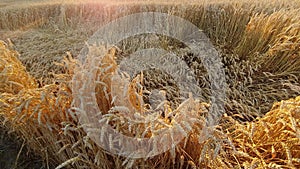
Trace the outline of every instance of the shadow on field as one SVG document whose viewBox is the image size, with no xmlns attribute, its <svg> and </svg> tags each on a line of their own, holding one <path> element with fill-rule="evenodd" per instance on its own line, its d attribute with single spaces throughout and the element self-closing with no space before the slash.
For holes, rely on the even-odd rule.
<svg viewBox="0 0 300 169">
<path fill-rule="evenodd" d="M 22 139 L 18 138 L 13 134 L 8 132 L 6 128 L 1 124 L 0 125 L 0 168 L 3 169 L 43 169 L 47 168 L 46 164 L 44 164 L 41 158 L 35 155 L 27 149 L 26 145 L 23 145 L 23 143 Z M 49 167 L 52 168 L 54 167 Z"/>
</svg>

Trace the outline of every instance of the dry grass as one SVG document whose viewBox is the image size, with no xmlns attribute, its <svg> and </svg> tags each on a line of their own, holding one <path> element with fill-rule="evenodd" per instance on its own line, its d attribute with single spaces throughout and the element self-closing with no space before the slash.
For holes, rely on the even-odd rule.
<svg viewBox="0 0 300 169">
<path fill-rule="evenodd" d="M 29 147 L 43 156 L 44 160 L 61 168 L 67 167 L 74 168 L 193 168 L 300 168 L 300 115 L 300 100 L 299 96 L 300 54 L 299 3 L 282 1 L 265 6 L 267 1 L 253 2 L 250 8 L 243 2 L 226 2 L 221 3 L 199 3 L 183 6 L 176 4 L 165 3 L 161 5 L 151 2 L 144 4 L 129 4 L 125 7 L 119 4 L 111 4 L 104 9 L 103 3 L 53 4 L 32 5 L 29 10 L 25 7 L 17 10 L 15 14 L 13 8 L 7 7 L 1 10 L 0 28 L 10 30 L 17 29 L 22 31 L 23 40 L 18 41 L 19 35 L 14 39 L 16 49 L 21 50 L 23 55 L 19 58 L 29 71 L 29 75 L 18 59 L 18 53 L 1 42 L 0 47 L 0 115 L 5 117 L 8 127 L 24 137 Z M 126 57 L 126 53 L 131 50 L 138 50 L 138 45 L 119 53 L 114 48 L 90 47 L 90 65 L 100 67 L 101 71 L 95 72 L 99 81 L 96 85 L 97 100 L 99 108 L 104 116 L 102 120 L 107 120 L 117 130 L 133 137 L 152 137 L 156 132 L 169 126 L 176 126 L 187 137 L 178 145 L 169 151 L 149 159 L 132 160 L 110 154 L 95 144 L 79 122 L 78 110 L 72 107 L 73 96 L 77 91 L 71 91 L 73 74 L 82 78 L 92 75 L 75 68 L 81 65 L 69 54 L 63 54 L 67 48 L 60 51 L 59 46 L 72 45 L 81 41 L 69 42 L 73 37 L 87 38 L 97 27 L 98 22 L 102 24 L 120 16 L 139 11 L 153 11 L 166 12 L 188 19 L 204 31 L 220 51 L 226 74 L 227 89 L 225 107 L 227 113 L 216 128 L 203 130 L 204 118 L 209 105 L 204 103 L 209 101 L 210 92 L 205 93 L 206 97 L 202 100 L 189 100 L 188 105 L 194 105 L 192 111 L 187 112 L 184 108 L 177 111 L 176 115 L 170 119 L 165 116 L 148 117 L 145 113 L 145 106 L 138 101 L 142 96 L 143 90 L 139 88 L 147 78 L 140 74 L 131 80 L 127 93 L 129 99 L 122 103 L 132 111 L 139 110 L 137 114 L 145 123 L 128 123 L 133 117 L 122 114 L 122 110 L 114 106 L 110 93 L 111 79 L 119 58 Z M 201 61 L 195 60 L 195 56 L 184 53 L 186 49 L 178 49 L 181 56 L 193 70 L 203 88 L 209 88 L 208 78 Z M 30 38 L 33 34 L 25 32 L 33 27 L 43 30 L 40 36 L 46 36 L 44 30 L 52 32 L 51 36 L 38 39 L 38 42 L 45 40 L 53 44 L 41 46 L 44 50 L 40 53 L 32 48 L 27 49 L 26 40 L 34 41 L 36 37 Z M 184 117 L 190 113 L 198 119 L 191 132 L 184 133 L 189 126 L 189 119 Z M 89 31 L 77 36 L 75 32 L 84 32 L 80 24 L 90 24 Z M 161 36 L 167 48 L 172 45 L 178 48 L 177 44 Z M 177 109 L 167 102 L 165 115 Z M 100 20 L 87 23 L 86 20 L 95 17 Z M 61 42 L 53 40 L 57 34 L 61 35 Z M 165 138 L 164 143 L 171 143 L 173 138 Z M 126 41 L 127 45 L 134 44 L 134 39 Z M 117 86 L 124 84 L 125 80 L 121 78 Z M 53 55 L 58 55 L 54 62 L 50 61 Z M 50 79 L 39 81 L 39 89 L 36 81 L 41 78 Z M 51 16 L 55 16 L 47 24 L 46 20 Z M 57 25 L 48 29 L 51 22 Z M 66 32 L 70 38 L 64 41 Z M 36 59 L 43 53 L 43 59 Z M 117 11 L 126 9 L 122 14 Z M 92 60 L 95 56 L 99 57 L 98 60 Z M 103 65 L 94 65 L 100 61 Z M 12 20 L 13 14 L 18 16 Z M 77 48 L 70 51 L 76 53 Z M 78 86 L 83 85 L 78 80 Z M 96 12 L 103 9 L 103 13 Z M 151 122 L 155 118 L 155 123 Z"/>
</svg>

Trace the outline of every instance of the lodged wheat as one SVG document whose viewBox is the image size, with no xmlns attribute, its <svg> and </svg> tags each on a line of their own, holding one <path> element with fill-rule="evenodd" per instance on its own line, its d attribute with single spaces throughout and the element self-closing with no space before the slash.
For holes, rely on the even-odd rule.
<svg viewBox="0 0 300 169">
<path fill-rule="evenodd" d="M 27 73 L 25 68 L 19 60 L 18 57 L 19 57 L 19 53 L 13 50 L 9 49 L 6 43 L 2 41 L 0 41 L 0 56 L 1 54 L 0 63 L 0 93 L 7 93 L 16 94 L 22 90 L 23 89 L 32 89 L 36 87 L 36 83 L 34 79 Z"/>
<path fill-rule="evenodd" d="M 18 53 L 0 42 L 0 116 L 4 116 L 9 127 L 25 138 L 30 147 L 43 156 L 46 161 L 55 165 L 59 168 L 67 167 L 74 168 L 133 168 L 137 167 L 154 168 L 300 168 L 299 136 L 299 91 L 300 64 L 299 59 L 299 2 L 270 3 L 266 1 L 258 2 L 254 1 L 249 8 L 249 2 L 242 2 L 206 3 L 195 3 L 185 6 L 174 3 L 157 4 L 153 2 L 132 4 L 125 7 L 117 4 L 104 8 L 103 4 L 87 3 L 69 3 L 62 5 L 57 4 L 36 6 L 31 6 L 32 10 L 20 9 L 18 17 L 14 18 L 16 22 L 8 22 L 13 14 L 10 8 L 0 9 L 2 14 L 0 27 L 25 30 L 33 26 L 41 28 L 58 23 L 49 30 L 41 31 L 37 34 L 24 33 L 20 39 L 16 38 L 16 47 L 23 55 L 18 58 Z M 163 42 L 162 46 L 167 50 L 181 48 L 176 51 L 192 70 L 196 76 L 199 84 L 205 92 L 202 101 L 189 99 L 180 106 L 177 99 L 178 95 L 176 85 L 161 72 L 154 69 L 138 73 L 135 77 L 119 76 L 119 81 L 112 79 L 119 59 L 124 56 L 114 48 L 109 49 L 97 46 L 91 47 L 90 58 L 102 56 L 102 65 L 96 65 L 100 62 L 90 62 L 97 68 L 95 86 L 97 103 L 103 116 L 101 120 L 108 123 L 119 132 L 132 137 L 151 138 L 173 127 L 185 138 L 178 145 L 172 146 L 177 135 L 173 134 L 153 140 L 159 145 L 152 150 L 165 149 L 168 144 L 172 145 L 168 152 L 152 157 L 152 152 L 144 159 L 133 160 L 107 153 L 91 139 L 89 134 L 94 131 L 85 131 L 77 114 L 86 113 L 76 107 L 71 107 L 75 91 L 71 91 L 73 73 L 84 73 L 75 69 L 78 63 L 69 52 L 62 63 L 58 63 L 63 57 L 52 58 L 61 54 L 68 49 L 59 47 L 71 45 L 88 37 L 97 27 L 98 21 L 92 24 L 83 21 L 87 19 L 100 18 L 102 24 L 109 20 L 128 13 L 143 11 L 158 11 L 180 16 L 192 22 L 206 33 L 220 52 L 226 73 L 227 95 L 225 102 L 226 113 L 218 126 L 211 128 L 205 128 L 205 116 L 209 107 L 208 103 L 210 94 L 208 78 L 201 62 L 179 43 L 164 37 L 159 37 Z M 159 86 L 152 81 L 163 83 L 170 82 L 169 89 L 159 91 L 166 94 L 167 102 L 157 104 L 158 109 L 149 112 L 147 91 Z M 108 142 L 111 148 L 116 144 L 122 145 L 122 140 L 117 140 L 111 135 L 104 135 L 108 128 L 104 127 L 95 130 L 102 131 L 98 139 Z M 86 27 L 77 34 L 75 30 L 77 19 L 83 24 L 91 24 L 91 30 L 86 31 Z M 125 94 L 128 98 L 122 100 L 111 96 L 111 85 L 118 89 L 115 94 Z M 140 49 L 128 40 L 126 46 L 118 46 L 122 49 L 131 48 L 135 50 Z M 29 74 L 37 78 L 44 78 L 47 85 L 43 83 L 37 89 L 37 82 Z M 44 21 L 53 15 L 57 15 L 48 23 Z M 28 74 L 18 59 L 22 61 L 29 72 Z M 189 105 L 193 105 L 192 111 L 187 111 Z M 40 41 L 52 41 L 44 45 Z M 63 35 L 70 36 L 66 42 Z M 34 15 L 35 11 L 44 15 Z M 50 36 L 44 32 L 51 31 Z M 38 46 L 41 51 L 34 50 Z M 26 15 L 34 16 L 29 19 Z M 36 65 L 43 65 L 42 69 Z M 36 43 L 27 43 L 32 40 Z M 24 27 L 24 23 L 30 24 Z M 54 74 L 61 72 L 66 74 Z"/>
</svg>

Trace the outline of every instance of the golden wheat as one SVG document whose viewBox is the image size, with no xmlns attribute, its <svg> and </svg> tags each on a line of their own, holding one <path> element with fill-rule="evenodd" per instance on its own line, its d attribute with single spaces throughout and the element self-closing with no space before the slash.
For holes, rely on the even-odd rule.
<svg viewBox="0 0 300 169">
<path fill-rule="evenodd" d="M 91 139 L 89 134 L 79 122 L 78 113 L 87 113 L 79 109 L 71 106 L 72 96 L 76 91 L 71 91 L 73 75 L 77 73 L 79 79 L 84 80 L 84 74 L 77 69 L 79 64 L 69 53 L 62 57 L 63 52 L 56 52 L 59 46 L 72 45 L 73 38 L 58 43 L 44 32 L 28 39 L 33 41 L 36 36 L 42 37 L 38 42 L 45 40 L 52 42 L 43 47 L 46 58 L 38 59 L 41 53 L 36 53 L 32 56 L 33 44 L 26 44 L 26 40 L 17 41 L 16 48 L 21 50 L 22 57 L 18 58 L 18 53 L 1 41 L 0 46 L 0 115 L 6 118 L 9 127 L 24 137 L 30 147 L 43 156 L 44 159 L 60 168 L 68 167 L 73 168 L 132 168 L 136 167 L 153 168 L 289 168 L 300 168 L 299 113 L 300 99 L 298 90 L 300 73 L 299 52 L 299 2 L 270 3 L 266 1 L 259 2 L 253 1 L 250 7 L 248 2 L 196 3 L 184 7 L 180 4 L 166 3 L 158 5 L 154 2 L 131 4 L 125 7 L 118 4 L 110 5 L 106 11 L 102 4 L 88 3 L 58 3 L 38 5 L 34 4 L 30 7 L 19 9 L 15 15 L 12 8 L 1 9 L 0 28 L 26 30 L 35 27 L 42 28 L 56 23 L 51 30 L 54 35 L 63 35 L 78 37 L 74 31 L 77 22 L 90 18 L 97 17 L 101 20 L 92 24 L 91 29 L 83 33 L 79 40 L 85 39 L 95 30 L 97 23 L 103 24 L 108 21 L 131 12 L 150 11 L 165 12 L 183 17 L 194 23 L 205 32 L 220 51 L 225 67 L 227 84 L 226 114 L 217 128 L 205 128 L 205 123 L 208 106 L 204 101 L 208 101 L 210 94 L 207 74 L 200 60 L 196 60 L 195 56 L 187 54 L 185 49 L 177 51 L 198 77 L 199 85 L 205 89 L 203 100 L 189 100 L 180 105 L 178 104 L 176 87 L 172 86 L 166 93 L 169 102 L 160 104 L 165 107 L 164 117 L 157 112 L 147 115 L 147 105 L 143 105 L 143 92 L 155 81 L 162 83 L 167 79 L 162 75 L 155 79 L 156 71 L 143 72 L 126 82 L 126 76 L 120 76 L 117 84 L 112 79 L 119 59 L 129 51 L 139 49 L 139 46 L 133 46 L 122 54 L 115 48 L 109 49 L 97 46 L 90 47 L 90 65 L 94 66 L 97 77 L 96 86 L 97 102 L 103 116 L 103 121 L 109 123 L 117 130 L 129 136 L 150 138 L 172 127 L 185 136 L 184 140 L 164 153 L 151 158 L 151 151 L 147 158 L 134 160 L 108 154 Z M 106 128 L 102 127 L 100 135 L 100 140 L 109 142 L 111 149 L 115 143 L 122 145 L 122 140 L 115 140 L 111 135 L 105 136 Z M 173 134 L 155 140 L 162 147 L 154 147 L 156 151 L 170 143 L 172 145 L 177 136 Z M 116 92 L 128 96 L 127 101 L 111 97 L 111 87 L 125 86 L 127 83 L 127 87 Z M 165 40 L 162 45 L 167 49 L 169 45 L 177 47 L 179 43 Z M 128 46 L 134 45 L 135 38 L 126 42 Z M 193 111 L 187 112 L 187 106 L 194 105 Z M 57 16 L 49 23 L 45 22 L 53 15 Z M 18 59 L 30 70 L 28 74 Z M 116 11 L 124 9 L 128 11 L 120 14 Z M 92 58 L 102 56 L 101 62 Z M 50 58 L 54 55 L 59 55 L 56 59 Z M 248 120 L 255 120 L 251 122 L 241 123 Z M 38 89 L 36 81 L 41 83 Z M 53 69 L 55 74 L 49 74 Z M 13 15 L 17 16 L 11 21 Z M 33 79 L 30 74 L 38 79 Z M 99 10 L 105 11 L 99 14 Z M 122 107 L 114 105 L 126 105 Z"/>
</svg>

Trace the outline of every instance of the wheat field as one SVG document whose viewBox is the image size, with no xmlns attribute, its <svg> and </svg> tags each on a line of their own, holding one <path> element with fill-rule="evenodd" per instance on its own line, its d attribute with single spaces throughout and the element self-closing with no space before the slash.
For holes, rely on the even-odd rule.
<svg viewBox="0 0 300 169">
<path fill-rule="evenodd" d="M 172 168 L 176 169 L 217 168 L 239 168 L 243 169 L 266 168 L 300 168 L 300 2 L 296 0 L 232 1 L 228 0 L 198 1 L 158 1 L 154 0 L 142 1 L 100 1 L 95 0 L 81 1 L 70 0 L 63 2 L 58 0 L 52 1 L 41 0 L 21 1 L 4 0 L 0 2 L 0 128 L 4 131 L 1 137 L 13 137 L 9 141 L 0 138 L 0 168 L 89 168 L 93 169 L 130 168 Z M 102 26 L 118 18 L 140 12 L 159 12 L 177 16 L 191 22 L 205 33 L 220 55 L 226 81 L 224 107 L 225 111 L 217 125 L 206 128 L 206 116 L 211 107 L 210 100 L 211 94 L 208 73 L 202 62 L 190 53 L 189 49 L 176 40 L 165 36 L 154 35 L 159 41 L 145 41 L 145 35 L 129 38 L 112 46 L 98 45 L 88 46 L 87 65 L 82 65 L 78 56 L 89 38 Z M 94 86 L 97 105 L 102 115 L 100 120 L 110 125 L 117 131 L 134 138 L 152 138 L 158 133 L 171 127 L 176 128 L 185 138 L 166 152 L 150 157 L 136 158 L 124 157 L 111 153 L 99 146 L 92 137 L 92 131 L 87 131 L 81 122 L 80 113 L 96 117 L 97 115 L 79 110 L 80 100 L 84 100 L 74 86 L 87 93 L 91 90 L 81 84 L 94 76 L 98 79 L 98 83 L 90 82 Z M 123 101 L 112 98 L 112 86 L 121 86 L 126 80 L 121 78 L 116 85 L 113 76 L 121 61 L 136 50 L 160 46 L 167 51 L 175 51 L 194 73 L 199 87 L 204 91 L 200 99 L 189 98 L 181 104 L 176 83 L 161 71 L 154 69 L 142 72 L 131 78 L 127 89 L 118 88 L 117 93 L 126 95 L 129 99 L 125 102 L 129 115 L 123 114 L 124 110 L 113 103 Z M 144 114 L 147 105 L 140 105 L 139 98 L 149 103 L 149 95 L 142 92 L 162 88 L 166 93 L 167 102 L 163 114 Z M 177 135 L 161 139 L 161 146 L 152 149 L 164 149 L 165 145 L 172 144 Z M 32 160 L 38 158 L 39 165 L 27 164 L 26 158 Z M 9 144 L 16 145 L 15 153 L 9 153 L 10 149 L 6 148 Z M 114 144 L 113 138 L 103 136 L 109 145 Z M 192 115 L 195 124 L 190 126 L 188 115 Z M 88 72 L 84 69 L 95 66 L 97 71 Z M 5 164 L 6 159 L 13 159 L 12 164 Z M 138 115 L 139 121 L 131 120 Z"/>
</svg>

